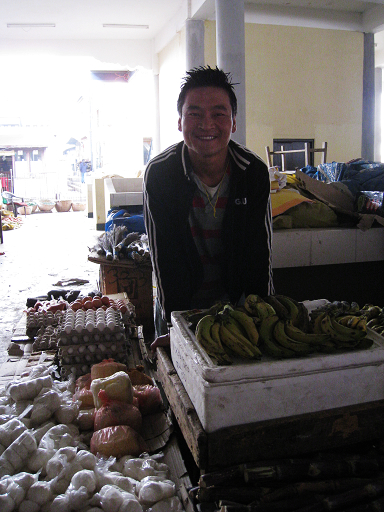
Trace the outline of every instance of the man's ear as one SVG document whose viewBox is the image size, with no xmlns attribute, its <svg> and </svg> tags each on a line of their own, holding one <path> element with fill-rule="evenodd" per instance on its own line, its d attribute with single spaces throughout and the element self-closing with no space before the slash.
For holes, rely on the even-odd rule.
<svg viewBox="0 0 384 512">
<path fill-rule="evenodd" d="M 237 128 L 236 122 L 236 118 L 234 116 L 232 126 L 232 133 L 235 133 Z"/>
<path fill-rule="evenodd" d="M 178 129 L 181 133 L 182 132 L 181 117 L 179 117 L 178 122 Z"/>
</svg>

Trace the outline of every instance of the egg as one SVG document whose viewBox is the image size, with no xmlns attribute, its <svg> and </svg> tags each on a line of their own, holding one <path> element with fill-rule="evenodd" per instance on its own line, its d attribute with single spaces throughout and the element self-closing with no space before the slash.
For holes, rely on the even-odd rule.
<svg viewBox="0 0 384 512">
<path fill-rule="evenodd" d="M 100 331 L 104 331 L 104 330 L 106 326 L 104 322 L 103 321 L 99 321 L 98 323 L 97 321 L 96 328 Z"/>
<path fill-rule="evenodd" d="M 108 296 L 103 295 L 101 298 L 101 301 L 103 305 L 109 306 L 110 302 L 110 300 Z"/>
<path fill-rule="evenodd" d="M 92 301 L 94 307 L 96 308 L 100 308 L 103 304 L 101 298 L 97 297 L 95 297 Z"/>
</svg>

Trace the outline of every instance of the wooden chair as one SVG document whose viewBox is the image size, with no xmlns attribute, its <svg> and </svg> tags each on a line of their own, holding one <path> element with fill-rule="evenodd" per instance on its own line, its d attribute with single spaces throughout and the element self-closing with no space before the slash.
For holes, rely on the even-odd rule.
<svg viewBox="0 0 384 512">
<path fill-rule="evenodd" d="M 293 169 L 287 169 L 286 158 L 287 154 L 300 153 L 304 153 L 304 158 L 305 166 L 309 166 L 311 153 L 322 153 L 321 164 L 325 163 L 327 154 L 327 142 L 323 142 L 322 148 L 310 148 L 309 143 L 304 143 L 304 148 L 299 149 L 287 150 L 284 149 L 284 146 L 281 146 L 280 150 L 272 151 L 269 146 L 265 147 L 266 151 L 267 163 L 268 167 L 273 167 L 273 155 L 281 155 L 281 171 L 285 172 L 289 170 L 295 170 Z"/>
<path fill-rule="evenodd" d="M 327 142 L 323 142 L 321 148 L 309 148 L 309 154 L 314 153 L 321 153 L 321 164 L 325 164 L 327 161 Z"/>
<path fill-rule="evenodd" d="M 300 149 L 289 150 L 285 150 L 283 145 L 280 150 L 274 151 L 270 150 L 269 146 L 266 146 L 267 163 L 268 167 L 273 167 L 273 155 L 281 155 L 281 172 L 285 172 L 289 170 L 295 170 L 293 169 L 287 169 L 286 158 L 287 155 L 296 153 L 303 153 L 304 155 L 305 166 L 309 165 L 309 147 L 308 143 L 304 143 L 304 148 Z"/>
</svg>

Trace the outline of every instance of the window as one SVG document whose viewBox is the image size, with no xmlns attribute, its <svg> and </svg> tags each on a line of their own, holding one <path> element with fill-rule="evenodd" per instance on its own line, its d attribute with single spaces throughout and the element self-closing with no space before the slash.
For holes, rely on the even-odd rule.
<svg viewBox="0 0 384 512">
<path fill-rule="evenodd" d="M 314 139 L 273 139 L 273 151 L 279 151 L 283 145 L 284 150 L 291 150 L 304 149 L 306 143 L 308 143 L 310 149 L 314 147 Z M 305 165 L 305 157 L 304 153 L 294 153 L 286 155 L 286 168 L 293 170 L 297 168 L 302 169 Z M 273 165 L 281 167 L 281 155 L 273 155 Z M 310 152 L 309 161 L 309 165 L 314 166 L 314 154 Z"/>
</svg>

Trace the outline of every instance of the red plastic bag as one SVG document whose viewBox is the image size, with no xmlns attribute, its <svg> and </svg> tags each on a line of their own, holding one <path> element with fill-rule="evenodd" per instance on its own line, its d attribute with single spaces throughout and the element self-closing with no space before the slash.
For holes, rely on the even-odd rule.
<svg viewBox="0 0 384 512">
<path fill-rule="evenodd" d="M 140 411 L 142 415 L 146 415 L 158 412 L 163 402 L 162 401 L 160 390 L 157 386 L 147 385 L 138 385 L 133 387 L 134 398 L 138 399 L 138 406 Z"/>
<path fill-rule="evenodd" d="M 102 456 L 108 457 L 112 456 L 118 458 L 126 455 L 130 455 L 134 457 L 138 457 L 143 453 L 149 451 L 146 443 L 139 433 L 130 427 L 125 425 L 118 425 L 104 428 L 95 432 L 92 436 L 90 443 L 90 447 L 91 451 L 94 455 L 99 454 Z"/>
<path fill-rule="evenodd" d="M 102 406 L 95 412 L 94 427 L 95 431 L 111 426 L 123 425 L 127 425 L 129 426 L 138 432 L 141 430 L 142 422 L 142 416 L 140 410 L 132 404 L 117 400 L 111 400 L 104 390 L 100 390 L 97 397 L 102 401 Z"/>
</svg>

